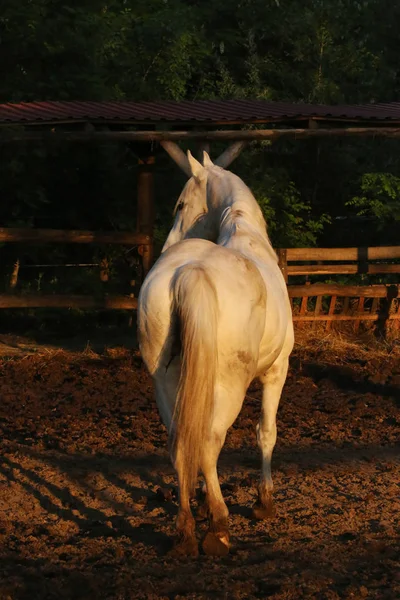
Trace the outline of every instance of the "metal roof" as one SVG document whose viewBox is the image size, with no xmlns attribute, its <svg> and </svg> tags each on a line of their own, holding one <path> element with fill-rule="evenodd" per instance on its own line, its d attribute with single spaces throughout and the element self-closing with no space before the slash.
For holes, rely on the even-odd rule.
<svg viewBox="0 0 400 600">
<path fill-rule="evenodd" d="M 338 105 L 332 106 L 246 100 L 201 100 L 203 101 L 161 102 L 61 102 L 55 101 L 0 104 L 0 123 L 19 123 L 24 124 L 61 122 L 66 123 L 75 121 L 90 122 L 125 122 L 154 124 L 160 122 L 174 122 L 185 123 L 202 122 L 208 124 L 266 122 L 311 118 L 330 119 L 339 119 L 357 121 L 400 121 L 400 103 L 387 103 L 359 105 Z"/>
</svg>

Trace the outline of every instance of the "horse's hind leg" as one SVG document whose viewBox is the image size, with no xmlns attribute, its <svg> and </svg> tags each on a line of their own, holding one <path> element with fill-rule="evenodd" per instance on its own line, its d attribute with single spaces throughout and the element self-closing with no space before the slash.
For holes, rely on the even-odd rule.
<svg viewBox="0 0 400 600">
<path fill-rule="evenodd" d="M 182 472 L 179 457 L 171 454 L 171 458 L 178 476 L 179 492 L 179 506 L 176 524 L 178 536 L 171 553 L 175 556 L 198 556 L 198 544 L 195 535 L 195 522 L 190 507 L 190 498 L 188 494 L 184 492 L 181 484 Z M 176 397 L 177 388 L 179 379 L 179 359 L 177 358 L 170 363 L 169 368 L 162 370 L 155 380 L 156 399 L 160 414 L 169 434 L 171 434 L 172 418 Z"/>
<path fill-rule="evenodd" d="M 229 551 L 229 535 L 228 520 L 229 512 L 222 495 L 217 472 L 217 463 L 220 452 L 225 440 L 227 430 L 233 423 L 237 417 L 243 404 L 245 385 L 240 379 L 236 379 L 229 390 L 225 382 L 216 386 L 213 420 L 210 434 L 204 442 L 201 463 L 201 470 L 204 476 L 206 484 L 206 498 L 209 520 L 209 530 L 202 544 L 205 553 L 211 555 L 226 555 Z"/>
<path fill-rule="evenodd" d="M 209 530 L 204 539 L 202 544 L 204 552 L 209 555 L 223 556 L 229 553 L 229 541 L 228 518 L 229 512 L 223 499 L 217 473 L 217 460 L 225 438 L 226 432 L 222 434 L 215 431 L 213 431 L 210 436 L 205 442 L 202 457 L 201 468 L 206 481 L 206 491 L 207 497 L 205 503 L 207 507 L 210 525 Z"/>
<path fill-rule="evenodd" d="M 262 470 L 258 493 L 258 499 L 253 508 L 253 516 L 258 519 L 265 519 L 274 516 L 275 512 L 272 493 L 273 491 L 273 483 L 271 473 L 271 460 L 273 451 L 277 437 L 276 416 L 283 386 L 286 379 L 288 367 L 288 358 L 278 358 L 269 370 L 259 378 L 263 386 L 262 411 L 260 420 L 257 426 L 257 440 L 262 456 Z"/>
<path fill-rule="evenodd" d="M 175 461 L 175 468 L 178 474 L 179 492 L 179 506 L 176 524 L 178 535 L 178 539 L 172 551 L 173 555 L 198 557 L 198 545 L 195 534 L 195 521 L 191 511 L 189 493 L 181 486 L 182 474 L 179 458 L 178 456 Z"/>
</svg>

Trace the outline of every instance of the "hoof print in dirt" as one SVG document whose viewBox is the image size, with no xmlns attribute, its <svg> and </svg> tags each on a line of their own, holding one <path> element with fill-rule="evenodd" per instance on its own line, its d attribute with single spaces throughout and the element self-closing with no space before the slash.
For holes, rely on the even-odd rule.
<svg viewBox="0 0 400 600">
<path fill-rule="evenodd" d="M 206 555 L 215 556 L 224 556 L 228 555 L 230 546 L 229 545 L 229 537 L 226 533 L 220 536 L 212 532 L 208 532 L 203 541 L 202 546 L 203 550 Z"/>
</svg>

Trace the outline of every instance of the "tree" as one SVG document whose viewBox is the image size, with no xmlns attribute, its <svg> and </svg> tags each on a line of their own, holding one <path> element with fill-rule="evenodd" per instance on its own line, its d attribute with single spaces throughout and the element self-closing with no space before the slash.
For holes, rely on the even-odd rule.
<svg viewBox="0 0 400 600">
<path fill-rule="evenodd" d="M 83 0 L 78 4 L 61 0 L 33 0 L 25 3 L 3 0 L 0 22 L 0 102 L 35 100 L 171 100 L 210 98 L 258 98 L 295 102 L 353 103 L 397 99 L 399 91 L 396 24 L 400 15 L 400 5 L 380 0 L 307 0 L 231 0 L 202 2 L 198 0 Z M 270 232 L 276 245 L 335 244 L 337 238 L 336 219 L 361 210 L 372 214 L 385 228 L 397 204 L 398 150 L 396 142 L 373 140 L 314 140 L 293 142 L 282 140 L 273 145 L 253 145 L 233 167 L 253 189 L 269 221 Z M 0 193 L 10 201 L 0 207 L 1 225 L 45 223 L 49 226 L 124 228 L 133 225 L 136 166 L 137 160 L 131 149 L 118 146 L 83 149 L 68 145 L 51 148 L 15 145 L 0 165 Z M 164 157 L 160 157 L 158 170 L 166 185 L 157 186 L 157 234 L 160 241 L 169 227 L 171 210 L 184 181 Z M 385 186 L 390 181 L 390 195 Z"/>
</svg>

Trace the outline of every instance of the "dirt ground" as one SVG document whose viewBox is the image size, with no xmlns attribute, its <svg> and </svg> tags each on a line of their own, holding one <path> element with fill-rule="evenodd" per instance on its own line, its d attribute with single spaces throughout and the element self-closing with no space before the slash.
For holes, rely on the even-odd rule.
<svg viewBox="0 0 400 600">
<path fill-rule="evenodd" d="M 297 343 L 279 412 L 278 437 L 273 464 L 277 517 L 265 523 L 250 519 L 260 465 L 254 431 L 260 408 L 260 388 L 252 385 L 239 419 L 229 433 L 219 464 L 220 479 L 230 511 L 232 547 L 229 557 L 178 560 L 168 556 L 177 508 L 175 479 L 166 450 L 166 435 L 154 403 L 151 382 L 135 349 L 113 347 L 72 351 L 2 336 L 0 364 L 0 600 L 33 599 L 273 598 L 277 599 L 400 598 L 400 486 L 399 457 L 400 349 L 396 345 L 381 347 L 324 339 Z M 205 533 L 205 524 L 198 524 L 199 539 Z"/>
</svg>

